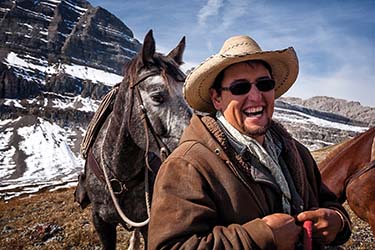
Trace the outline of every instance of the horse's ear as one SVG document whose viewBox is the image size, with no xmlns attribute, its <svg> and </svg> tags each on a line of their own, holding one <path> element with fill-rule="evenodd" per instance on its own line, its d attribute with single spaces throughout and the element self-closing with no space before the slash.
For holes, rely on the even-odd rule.
<svg viewBox="0 0 375 250">
<path fill-rule="evenodd" d="M 183 53 L 185 48 L 185 36 L 184 36 L 179 43 L 173 50 L 169 52 L 168 57 L 170 57 L 174 59 L 178 65 L 182 65 L 184 63 L 182 57 L 183 57 Z"/>
<path fill-rule="evenodd" d="M 151 28 L 149 31 L 145 36 L 142 48 L 142 59 L 144 64 L 151 63 L 153 62 L 153 57 L 155 53 L 155 41 L 153 37 L 153 32 Z"/>
</svg>

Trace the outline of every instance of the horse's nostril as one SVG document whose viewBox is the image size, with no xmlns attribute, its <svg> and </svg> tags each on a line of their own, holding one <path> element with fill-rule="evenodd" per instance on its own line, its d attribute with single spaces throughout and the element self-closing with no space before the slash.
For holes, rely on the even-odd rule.
<svg viewBox="0 0 375 250">
<path fill-rule="evenodd" d="M 163 121 L 159 121 L 157 127 L 159 128 L 158 131 L 160 133 L 157 133 L 161 136 L 166 137 L 168 134 L 168 130 L 166 126 L 161 122 Z"/>
</svg>

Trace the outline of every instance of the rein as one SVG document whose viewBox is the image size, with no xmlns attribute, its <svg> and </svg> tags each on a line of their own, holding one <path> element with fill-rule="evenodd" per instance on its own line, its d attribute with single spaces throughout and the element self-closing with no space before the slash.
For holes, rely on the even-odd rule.
<svg viewBox="0 0 375 250">
<path fill-rule="evenodd" d="M 108 129 L 105 132 L 104 138 L 100 150 L 100 161 L 106 185 L 110 194 L 116 210 L 123 221 L 127 223 L 130 226 L 137 228 L 142 227 L 148 224 L 150 219 L 150 205 L 149 182 L 149 171 L 153 171 L 149 164 L 149 149 L 150 145 L 149 136 L 149 131 L 150 131 L 156 142 L 160 152 L 160 157 L 162 162 L 164 161 L 170 152 L 167 146 L 157 134 L 152 126 L 142 99 L 138 85 L 147 78 L 152 76 L 159 75 L 161 71 L 151 71 L 147 73 L 140 76 L 135 83 L 132 80 L 130 85 L 131 93 L 131 102 L 130 114 L 128 120 L 128 124 L 130 124 L 130 120 L 132 116 L 132 113 L 134 101 L 134 90 L 142 113 L 141 119 L 143 122 L 146 140 L 146 147 L 144 156 L 146 165 L 144 177 L 145 179 L 145 199 L 147 214 L 147 219 L 141 222 L 135 222 L 128 218 L 125 214 L 121 208 L 117 199 L 116 194 L 122 193 L 122 191 L 127 190 L 126 185 L 122 183 L 116 179 L 119 183 L 119 187 L 126 187 L 123 189 L 121 188 L 121 192 L 115 193 L 112 187 L 113 178 L 111 181 L 109 178 L 105 166 L 104 154 L 103 150 L 107 135 Z M 110 118 L 108 125 L 110 127 L 111 120 Z M 162 74 L 165 78 L 163 71 Z"/>
<path fill-rule="evenodd" d="M 364 167 L 363 167 L 358 170 L 345 181 L 345 188 L 354 180 L 362 175 L 368 171 L 369 171 L 374 168 L 375 168 L 375 160 L 373 160 L 364 165 Z"/>
</svg>

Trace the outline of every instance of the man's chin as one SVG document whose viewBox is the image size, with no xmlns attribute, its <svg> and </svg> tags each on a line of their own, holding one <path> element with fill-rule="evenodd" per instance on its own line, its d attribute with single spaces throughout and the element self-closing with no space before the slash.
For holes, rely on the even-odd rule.
<svg viewBox="0 0 375 250">
<path fill-rule="evenodd" d="M 271 121 L 269 118 L 267 122 L 264 126 L 254 126 L 250 128 L 248 127 L 244 127 L 243 131 L 245 131 L 245 134 L 251 137 L 257 137 L 265 135 L 271 125 Z"/>
</svg>

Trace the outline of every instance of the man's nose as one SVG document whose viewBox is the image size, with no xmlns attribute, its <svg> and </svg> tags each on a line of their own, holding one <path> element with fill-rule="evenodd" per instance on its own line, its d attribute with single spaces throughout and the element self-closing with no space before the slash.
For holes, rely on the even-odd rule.
<svg viewBox="0 0 375 250">
<path fill-rule="evenodd" d="M 248 99 L 252 101 L 260 101 L 262 97 L 262 92 L 258 90 L 258 88 L 253 84 L 252 83 L 251 88 L 247 96 L 247 100 Z"/>
</svg>

